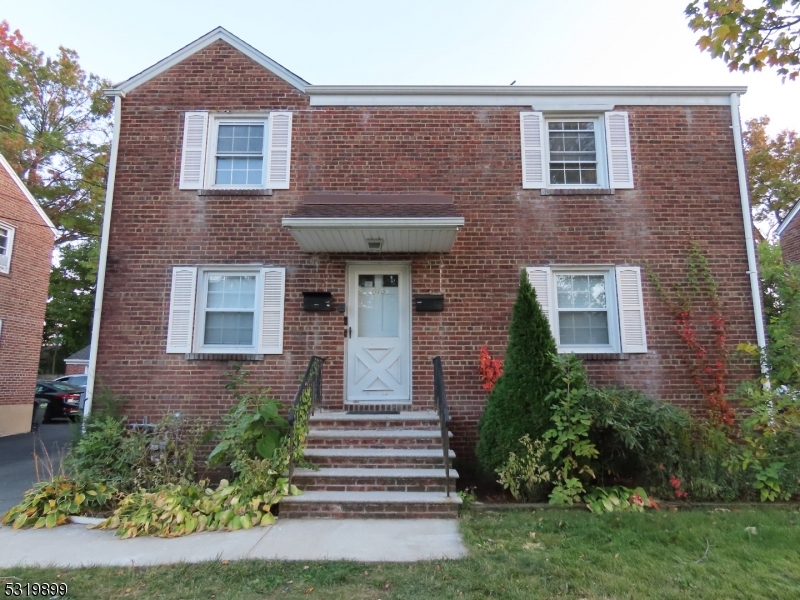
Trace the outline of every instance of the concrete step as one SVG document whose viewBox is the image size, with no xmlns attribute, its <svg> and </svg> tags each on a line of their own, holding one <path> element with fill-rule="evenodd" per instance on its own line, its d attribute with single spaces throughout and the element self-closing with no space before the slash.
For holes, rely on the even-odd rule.
<svg viewBox="0 0 800 600">
<path fill-rule="evenodd" d="M 439 417 L 435 411 L 402 411 L 398 414 L 364 413 L 352 413 L 340 411 L 319 411 L 310 417 L 311 428 L 318 429 L 384 429 L 388 428 L 403 429 L 416 429 L 439 430 Z"/>
<path fill-rule="evenodd" d="M 456 518 L 461 500 L 454 492 L 448 498 L 444 492 L 358 492 L 309 491 L 299 496 L 284 497 L 280 503 L 280 517 L 285 518 Z"/>
<path fill-rule="evenodd" d="M 307 448 L 304 452 L 305 458 L 313 464 L 322 467 L 353 468 L 443 468 L 444 462 L 442 449 L 408 449 L 374 448 L 358 447 L 360 448 Z M 455 458 L 455 454 L 451 449 L 449 455 L 451 460 Z"/>
<path fill-rule="evenodd" d="M 441 435 L 439 430 L 402 429 L 383 429 L 379 430 L 365 429 L 318 429 L 312 426 L 306 439 L 307 448 L 392 448 L 415 449 L 435 449 L 442 447 Z M 452 433 L 448 432 L 448 436 L 452 437 Z"/>
<path fill-rule="evenodd" d="M 428 468 L 324 468 L 319 470 L 305 469 L 295 469 L 292 482 L 304 491 L 350 491 L 447 492 L 447 481 L 444 469 Z M 450 469 L 450 490 L 455 491 L 455 481 L 458 477 L 457 471 Z"/>
</svg>

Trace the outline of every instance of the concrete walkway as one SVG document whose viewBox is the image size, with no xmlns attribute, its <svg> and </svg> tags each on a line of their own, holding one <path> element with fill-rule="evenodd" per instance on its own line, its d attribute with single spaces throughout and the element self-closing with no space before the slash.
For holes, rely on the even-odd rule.
<svg viewBox="0 0 800 600">
<path fill-rule="evenodd" d="M 457 521 L 449 519 L 367 520 L 352 519 L 338 520 L 296 519 L 277 522 L 274 526 L 234 532 L 207 532 L 171 539 L 148 537 L 120 540 L 109 531 L 89 530 L 83 525 L 71 524 L 48 530 L 14 530 L 8 526 L 0 527 L 0 568 L 16 566 L 48 566 L 66 567 L 97 566 L 139 566 L 210 561 L 251 559 L 308 561 L 317 560 L 349 560 L 363 562 L 413 562 L 422 560 L 465 557 L 467 553 L 460 534 Z"/>
</svg>

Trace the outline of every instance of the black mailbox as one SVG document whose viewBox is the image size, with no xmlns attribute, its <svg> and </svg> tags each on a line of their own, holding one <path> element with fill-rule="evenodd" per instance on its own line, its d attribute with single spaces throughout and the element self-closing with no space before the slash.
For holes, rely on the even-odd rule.
<svg viewBox="0 0 800 600">
<path fill-rule="evenodd" d="M 303 292 L 303 311 L 330 311 L 334 310 L 332 292 Z"/>
<path fill-rule="evenodd" d="M 415 296 L 414 302 L 417 312 L 440 312 L 444 310 L 444 297 L 443 293 L 438 295 L 419 295 Z"/>
</svg>

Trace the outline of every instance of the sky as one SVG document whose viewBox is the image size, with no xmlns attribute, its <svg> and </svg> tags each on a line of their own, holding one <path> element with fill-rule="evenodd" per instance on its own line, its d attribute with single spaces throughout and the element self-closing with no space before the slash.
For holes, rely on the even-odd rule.
<svg viewBox="0 0 800 600">
<path fill-rule="evenodd" d="M 220 25 L 312 84 L 409 85 L 533 85 L 699 85 L 748 86 L 748 93 L 742 97 L 742 119 L 770 116 L 772 134 L 786 127 L 800 132 L 800 81 L 782 83 L 774 72 L 730 73 L 725 64 L 695 47 L 697 35 L 687 27 L 683 11 L 689 0 L 402 0 L 280 0 L 165 0 L 107 1 L 73 0 L 8 1 L 0 11 L 0 17 L 50 56 L 62 45 L 78 51 L 84 69 L 120 83 Z"/>
</svg>

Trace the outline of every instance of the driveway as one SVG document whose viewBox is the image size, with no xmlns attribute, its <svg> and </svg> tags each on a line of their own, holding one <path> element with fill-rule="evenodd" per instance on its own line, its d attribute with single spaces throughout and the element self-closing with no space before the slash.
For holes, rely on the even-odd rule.
<svg viewBox="0 0 800 600">
<path fill-rule="evenodd" d="M 48 479 L 50 475 L 50 465 L 53 465 L 53 474 L 58 474 L 60 462 L 66 450 L 72 435 L 73 427 L 67 421 L 41 425 L 39 432 L 0 437 L 0 516 L 19 502 L 25 492 L 40 480 Z M 39 475 L 37 478 L 37 462 Z"/>
</svg>

